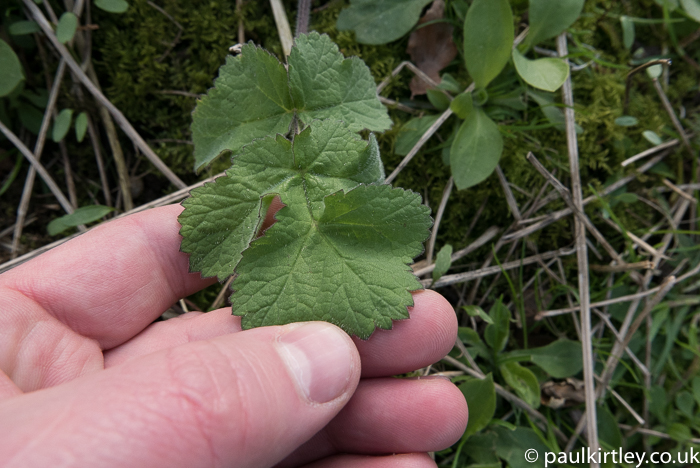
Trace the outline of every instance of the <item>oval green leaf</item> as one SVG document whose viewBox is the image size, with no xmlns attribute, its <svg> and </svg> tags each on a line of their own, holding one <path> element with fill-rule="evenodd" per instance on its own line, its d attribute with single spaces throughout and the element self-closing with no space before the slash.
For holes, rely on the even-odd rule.
<svg viewBox="0 0 700 468">
<path fill-rule="evenodd" d="M 56 117 L 54 121 L 52 133 L 52 140 L 56 142 L 60 142 L 66 135 L 70 127 L 72 119 L 73 109 L 63 109 Z"/>
<path fill-rule="evenodd" d="M 553 378 L 562 379 L 573 376 L 579 373 L 583 369 L 582 349 L 580 343 L 573 341 L 562 339 L 545 346 L 528 350 L 531 356 L 531 361 L 546 372 Z"/>
<path fill-rule="evenodd" d="M 429 101 L 435 108 L 441 112 L 445 110 L 449 107 L 451 102 L 449 97 L 445 93 L 438 89 L 428 89 L 426 92 Z"/>
<path fill-rule="evenodd" d="M 56 35 L 59 42 L 64 43 L 70 42 L 73 38 L 78 26 L 78 19 L 76 15 L 71 12 L 66 12 L 61 15 L 56 30 Z"/>
<path fill-rule="evenodd" d="M 539 407 L 540 403 L 540 388 L 536 376 L 528 369 L 520 365 L 516 362 L 509 362 L 500 366 L 500 371 L 508 385 L 513 388 L 517 395 L 519 396 L 533 408 Z"/>
<path fill-rule="evenodd" d="M 78 142 L 82 142 L 85 136 L 87 130 L 88 122 L 88 117 L 86 112 L 81 112 L 76 119 L 75 124 L 76 139 Z"/>
<path fill-rule="evenodd" d="M 405 123 L 401 128 L 397 136 L 394 152 L 395 154 L 403 156 L 407 155 L 425 133 L 437 120 L 440 116 L 434 115 L 430 116 L 425 116 L 412 119 Z"/>
<path fill-rule="evenodd" d="M 473 109 L 473 101 L 471 92 L 467 92 L 460 94 L 454 98 L 450 105 L 451 110 L 461 119 L 465 119 Z"/>
<path fill-rule="evenodd" d="M 662 139 L 660 138 L 658 134 L 653 131 L 649 130 L 647 130 L 642 133 L 642 135 L 647 141 L 656 146 L 657 146 L 663 143 Z"/>
<path fill-rule="evenodd" d="M 584 0 L 530 0 L 529 5 L 529 11 L 530 29 L 528 34 L 527 43 L 530 45 L 535 45 L 544 40 L 557 36 L 575 22 L 581 12 L 584 5 Z"/>
<path fill-rule="evenodd" d="M 626 49 L 631 49 L 635 39 L 635 25 L 633 21 L 629 17 L 625 16 L 621 16 L 620 21 L 623 33 L 623 44 Z"/>
<path fill-rule="evenodd" d="M 555 91 L 561 87 L 569 75 L 569 66 L 564 60 L 556 58 L 543 58 L 535 60 L 530 60 L 523 56 L 515 47 L 512 51 L 513 60 L 517 72 L 524 81 L 535 88 L 551 92 Z"/>
<path fill-rule="evenodd" d="M 17 56 L 10 46 L 4 41 L 0 39 L 0 70 L 4 70 L 0 74 L 0 97 L 10 94 L 15 88 L 24 78 L 22 67 Z"/>
<path fill-rule="evenodd" d="M 349 7 L 340 12 L 336 25 L 338 30 L 353 30 L 356 34 L 356 39 L 359 43 L 375 45 L 384 44 L 394 41 L 408 33 L 418 21 L 422 10 L 431 0 L 351 0 Z"/>
<path fill-rule="evenodd" d="M 687 15 L 695 21 L 700 22 L 700 0 L 679 0 L 682 6 Z"/>
<path fill-rule="evenodd" d="M 456 187 L 461 190 L 471 187 L 481 182 L 493 173 L 501 156 L 503 148 L 503 139 L 498 127 L 484 112 L 481 108 L 474 108 L 467 116 L 457 132 L 450 151 L 450 164 Z"/>
<path fill-rule="evenodd" d="M 476 88 L 485 88 L 502 70 L 508 62 L 514 38 L 514 30 L 512 12 L 508 0 L 475 0 L 467 12 L 464 25 L 464 51 L 466 67 L 475 84 Z"/>
<path fill-rule="evenodd" d="M 462 383 L 459 387 L 467 400 L 469 411 L 469 421 L 463 437 L 468 437 L 480 431 L 488 425 L 494 415 L 496 407 L 496 394 L 492 374 L 488 374 L 484 379 L 473 379 Z"/>
<path fill-rule="evenodd" d="M 8 29 L 9 33 L 14 36 L 18 36 L 32 34 L 41 31 L 41 30 L 37 23 L 33 21 L 18 21 L 11 24 Z"/>
<path fill-rule="evenodd" d="M 436 281 L 441 277 L 448 271 L 450 267 L 452 262 L 451 257 L 453 251 L 453 247 L 449 244 L 445 244 L 438 253 L 436 257 L 435 263 L 435 267 L 432 273 L 433 281 Z"/>
<path fill-rule="evenodd" d="M 487 343 L 494 351 L 499 352 L 505 348 L 509 338 L 509 331 L 511 315 L 509 310 L 500 299 L 492 306 L 489 314 L 493 322 L 487 326 L 484 333 L 484 337 Z"/>
<path fill-rule="evenodd" d="M 626 116 L 621 116 L 615 119 L 614 123 L 619 126 L 626 127 L 630 127 L 638 124 L 638 119 L 632 116 L 624 115 Z"/>
<path fill-rule="evenodd" d="M 61 233 L 70 228 L 89 223 L 98 220 L 115 209 L 113 208 L 100 205 L 89 205 L 77 209 L 74 213 L 57 218 L 50 222 L 47 228 L 50 235 L 56 235 Z"/>
<path fill-rule="evenodd" d="M 130 5 L 124 0 L 95 0 L 94 4 L 99 8 L 105 11 L 112 13 L 123 13 L 127 11 Z"/>
</svg>

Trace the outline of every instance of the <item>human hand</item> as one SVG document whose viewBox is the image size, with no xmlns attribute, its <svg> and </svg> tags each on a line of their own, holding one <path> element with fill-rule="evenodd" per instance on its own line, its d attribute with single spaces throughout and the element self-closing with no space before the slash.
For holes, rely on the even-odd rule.
<svg viewBox="0 0 700 468">
<path fill-rule="evenodd" d="M 350 338 L 336 326 L 320 322 L 261 328 L 241 332 L 239 319 L 226 308 L 204 314 L 191 313 L 163 322 L 152 323 L 169 305 L 215 282 L 188 272 L 188 257 L 179 251 L 179 206 L 167 206 L 109 222 L 0 276 L 0 466 L 29 468 L 37 466 L 155 467 L 268 466 L 359 467 L 436 466 L 423 452 L 445 449 L 463 435 L 468 411 L 461 391 L 444 379 L 394 379 L 389 376 L 410 371 L 440 360 L 451 348 L 456 338 L 457 322 L 451 307 L 437 292 L 416 292 L 410 320 L 395 323 L 392 331 L 377 330 L 367 342 Z"/>
</svg>

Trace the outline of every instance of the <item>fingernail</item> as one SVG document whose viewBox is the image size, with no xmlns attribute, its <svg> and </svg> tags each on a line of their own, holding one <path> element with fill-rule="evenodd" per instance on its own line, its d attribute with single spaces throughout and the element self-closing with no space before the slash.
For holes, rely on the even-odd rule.
<svg viewBox="0 0 700 468">
<path fill-rule="evenodd" d="M 289 330 L 278 338 L 278 349 L 281 356 L 300 389 L 308 400 L 317 403 L 325 403 L 340 397 L 348 388 L 353 372 L 353 343 L 341 329 L 327 324 L 311 322 L 302 324 L 295 324 L 287 326 Z"/>
</svg>

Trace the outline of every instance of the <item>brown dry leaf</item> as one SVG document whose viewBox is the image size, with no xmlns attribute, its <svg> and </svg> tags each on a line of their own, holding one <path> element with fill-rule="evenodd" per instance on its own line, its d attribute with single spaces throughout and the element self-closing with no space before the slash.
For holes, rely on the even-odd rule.
<svg viewBox="0 0 700 468">
<path fill-rule="evenodd" d="M 428 26 L 415 30 L 410 36 L 407 48 L 407 52 L 416 66 L 439 84 L 441 80 L 439 72 L 451 62 L 457 56 L 457 49 L 452 39 L 453 27 L 447 23 L 435 23 Z M 425 23 L 444 18 L 445 0 L 435 0 L 430 8 L 418 22 L 418 26 Z M 426 83 L 416 75 L 409 84 L 413 96 L 425 94 L 430 85 Z"/>
<path fill-rule="evenodd" d="M 544 405 L 554 409 L 557 409 L 566 406 L 571 406 L 585 402 L 585 390 L 583 381 L 572 378 L 568 378 L 563 382 L 558 382 L 548 381 L 541 385 L 541 400 Z"/>
</svg>

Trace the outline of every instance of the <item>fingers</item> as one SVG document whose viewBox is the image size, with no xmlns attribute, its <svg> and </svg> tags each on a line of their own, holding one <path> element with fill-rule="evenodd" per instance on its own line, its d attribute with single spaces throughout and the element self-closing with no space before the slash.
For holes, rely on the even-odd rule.
<svg viewBox="0 0 700 468">
<path fill-rule="evenodd" d="M 178 216 L 183 208 L 179 204 L 154 209 L 109 222 L 0 276 L 0 286 L 19 292 L 36 305 L 80 334 L 98 341 L 102 349 L 109 349 L 134 336 L 177 300 L 212 284 L 215 280 L 202 280 L 198 274 L 188 274 L 188 256 L 179 250 L 180 242 Z"/>
<path fill-rule="evenodd" d="M 327 424 L 350 398 L 359 380 L 359 357 L 351 340 L 338 327 L 318 322 L 258 329 L 193 343 L 151 354 L 53 388 L 22 395 L 0 402 L 0 431 L 3 435 L 0 467 L 44 467 L 69 463 L 74 466 L 102 466 L 197 467 L 224 466 L 261 467 L 275 464 Z"/>
<path fill-rule="evenodd" d="M 394 322 L 392 330 L 378 330 L 366 341 L 353 339 L 362 357 L 362 377 L 388 376 L 412 371 L 434 363 L 443 358 L 453 347 L 457 337 L 458 325 L 456 315 L 448 301 L 437 292 L 430 290 L 413 292 L 414 307 L 409 309 L 411 319 Z"/>
<path fill-rule="evenodd" d="M 447 380 L 438 378 L 415 380 L 382 378 L 362 381 L 350 402 L 324 430 L 290 456 L 281 466 L 286 467 L 297 466 L 340 453 L 371 454 L 439 451 L 453 445 L 463 434 L 468 420 L 468 410 L 464 396 L 458 388 Z"/>
<path fill-rule="evenodd" d="M 457 329 L 456 316 L 450 304 L 440 295 L 433 291 L 427 290 L 413 293 L 415 306 L 410 310 L 411 319 L 394 322 L 393 330 L 377 330 L 368 341 L 354 339 L 362 360 L 362 377 L 388 376 L 407 372 L 430 365 L 445 356 L 452 348 L 456 339 Z M 128 342 L 117 348 L 105 353 L 105 365 L 108 367 L 147 353 L 179 345 L 191 341 L 206 339 L 225 334 L 240 331 L 240 318 L 231 315 L 231 308 L 226 308 L 204 314 L 186 314 L 180 318 L 155 323 Z"/>
<path fill-rule="evenodd" d="M 190 342 L 210 339 L 227 334 L 241 331 L 240 318 L 232 315 L 230 307 L 206 313 L 192 312 L 165 321 L 155 322 L 129 341 L 118 347 L 104 353 L 105 367 L 111 367 L 135 358 L 158 351 L 175 347 Z"/>
<path fill-rule="evenodd" d="M 385 456 L 380 456 L 339 455 L 327 458 L 306 466 L 305 468 L 435 468 L 436 464 L 427 454 L 419 453 L 411 454 L 400 454 Z"/>
</svg>

